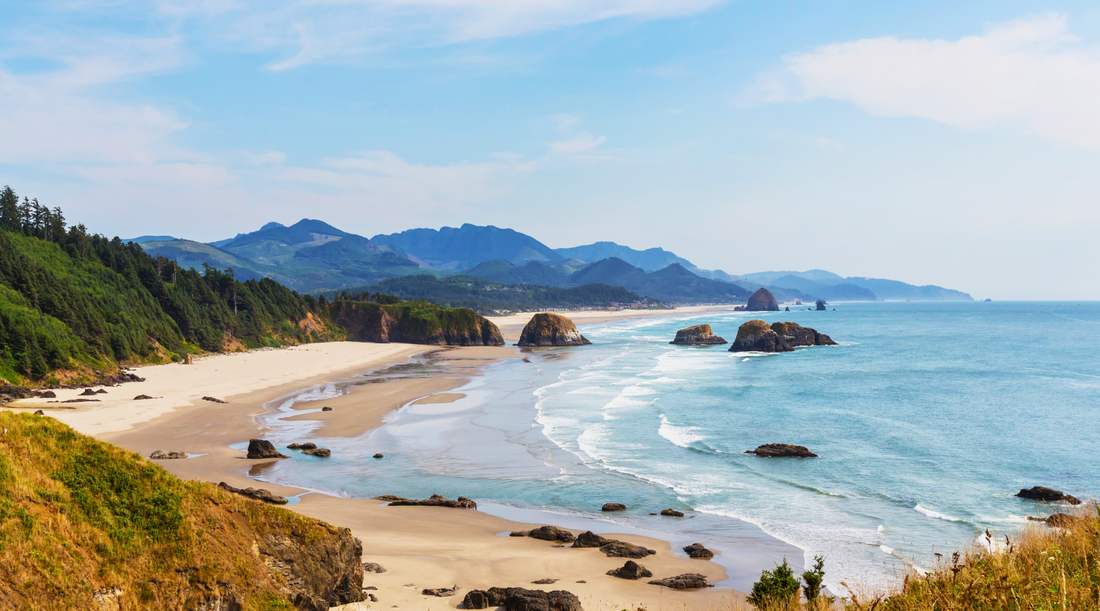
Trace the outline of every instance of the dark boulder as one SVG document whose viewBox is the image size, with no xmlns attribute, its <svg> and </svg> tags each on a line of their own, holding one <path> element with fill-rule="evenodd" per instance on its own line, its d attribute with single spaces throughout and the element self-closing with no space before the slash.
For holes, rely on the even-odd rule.
<svg viewBox="0 0 1100 611">
<path fill-rule="evenodd" d="M 574 548 L 598 548 L 611 542 L 612 541 L 596 534 L 591 531 L 587 531 L 577 536 L 572 546 Z"/>
<path fill-rule="evenodd" d="M 784 311 L 789 312 L 790 310 L 789 305 L 787 308 L 786 306 Z"/>
<path fill-rule="evenodd" d="M 312 449 L 303 450 L 302 454 L 310 455 L 323 458 L 327 458 L 331 456 L 331 451 L 327 448 L 316 448 Z"/>
<path fill-rule="evenodd" d="M 669 344 L 682 345 L 710 345 L 725 344 L 729 342 L 714 334 L 709 324 L 701 324 L 678 330 L 675 339 Z"/>
<path fill-rule="evenodd" d="M 94 392 L 96 392 L 96 394 L 107 394 L 107 391 L 104 389 L 98 389 Z"/>
<path fill-rule="evenodd" d="M 39 409 L 40 410 L 36 410 L 34 413 L 35 416 L 45 416 L 45 414 L 43 410 Z"/>
<path fill-rule="evenodd" d="M 153 397 L 148 395 L 142 394 L 135 396 L 133 400 L 150 400 L 155 398 Z"/>
<path fill-rule="evenodd" d="M 56 398 L 57 396 L 55 392 L 50 390 L 46 390 L 48 391 L 44 391 L 38 396 L 41 398 Z"/>
<path fill-rule="evenodd" d="M 626 510 L 626 505 L 619 503 L 605 503 L 602 507 L 602 512 L 617 512 Z"/>
<path fill-rule="evenodd" d="M 1044 521 L 1049 527 L 1068 529 L 1086 521 L 1081 518 L 1063 513 L 1056 513 L 1047 517 Z"/>
<path fill-rule="evenodd" d="M 793 349 L 785 339 L 774 331 L 765 321 L 756 319 L 745 322 L 740 326 L 735 340 L 729 350 L 731 352 L 768 352 L 766 353 L 793 351 Z"/>
<path fill-rule="evenodd" d="M 646 548 L 638 545 L 616 540 L 611 540 L 599 548 L 606 556 L 611 557 L 640 559 L 652 555 L 657 554 L 655 550 Z"/>
<path fill-rule="evenodd" d="M 561 315 L 550 313 L 536 313 L 523 329 L 517 346 L 540 347 L 586 345 L 591 343 L 577 329 L 574 323 L 569 319 Z"/>
<path fill-rule="evenodd" d="M 560 590 L 548 592 L 537 590 L 530 590 L 523 588 L 505 588 L 495 587 L 488 590 L 472 590 L 467 593 L 463 601 L 463 609 L 481 609 L 494 608 L 503 606 L 507 611 L 583 611 L 582 607 L 578 598 L 570 592 Z"/>
<path fill-rule="evenodd" d="M 201 400 L 211 402 L 222 404 L 228 403 L 228 401 L 209 396 L 203 396 Z"/>
<path fill-rule="evenodd" d="M 1064 502 L 1073 505 L 1077 505 L 1082 502 L 1074 496 L 1067 495 L 1060 491 L 1045 487 L 1038 486 L 1028 489 L 1021 489 L 1016 495 L 1017 497 L 1032 500 L 1047 502 Z"/>
<path fill-rule="evenodd" d="M 188 456 L 187 452 L 173 451 L 166 452 L 161 450 L 156 450 L 149 455 L 149 458 L 155 460 L 178 459 L 186 459 Z"/>
<path fill-rule="evenodd" d="M 373 455 L 374 460 L 375 459 L 380 459 L 384 458 L 384 455 L 380 453 L 377 453 Z"/>
<path fill-rule="evenodd" d="M 824 311 L 827 309 L 826 306 L 826 301 L 822 299 L 818 299 L 816 302 L 816 310 L 819 311 Z"/>
<path fill-rule="evenodd" d="M 694 543 L 683 548 L 683 550 L 690 558 L 705 559 L 710 559 L 714 556 L 713 552 L 706 548 L 700 543 Z"/>
<path fill-rule="evenodd" d="M 334 408 L 327 406 L 325 406 L 321 408 L 321 411 L 324 412 L 332 411 L 335 409 Z"/>
<path fill-rule="evenodd" d="M 252 459 L 263 459 L 286 458 L 288 457 L 278 452 L 270 441 L 262 439 L 250 439 L 248 449 L 247 458 Z"/>
<path fill-rule="evenodd" d="M 647 569 L 642 565 L 638 564 L 632 560 L 628 560 L 622 567 L 608 571 L 607 575 L 618 577 L 623 579 L 636 580 L 645 577 L 652 577 L 652 572 Z"/>
<path fill-rule="evenodd" d="M 459 588 L 457 585 L 449 588 L 422 589 L 422 594 L 426 596 L 445 597 L 454 596 Z"/>
<path fill-rule="evenodd" d="M 698 589 L 712 586 L 707 581 L 705 576 L 697 573 L 687 573 L 676 576 L 657 580 L 653 580 L 647 583 L 679 590 Z"/>
<path fill-rule="evenodd" d="M 753 454 L 760 457 L 786 457 L 809 458 L 818 457 L 804 446 L 774 443 L 762 445 L 754 450 L 747 451 L 744 453 Z"/>
<path fill-rule="evenodd" d="M 779 311 L 779 306 L 773 294 L 765 288 L 759 288 L 748 300 L 746 306 L 746 311 Z"/>
<path fill-rule="evenodd" d="M 531 583 L 537 585 L 550 585 L 556 583 L 560 579 L 552 578 L 544 578 L 532 581 Z"/>
<path fill-rule="evenodd" d="M 220 482 L 219 487 L 228 492 L 272 504 L 284 505 L 289 502 L 287 498 L 276 495 L 265 489 L 251 488 L 245 488 L 243 489 L 234 487 L 224 482 Z"/>
<path fill-rule="evenodd" d="M 315 443 L 311 442 L 306 442 L 304 443 L 292 443 L 287 446 L 286 445 L 287 449 L 298 450 L 311 450 L 317 447 Z"/>
<path fill-rule="evenodd" d="M 532 538 L 549 541 L 558 541 L 566 543 L 572 543 L 576 538 L 572 533 L 567 530 L 554 526 L 546 525 L 529 531 L 528 536 Z"/>
<path fill-rule="evenodd" d="M 667 517 L 683 517 L 684 513 L 677 510 L 671 509 L 665 509 L 660 512 L 660 515 Z"/>
<path fill-rule="evenodd" d="M 387 572 L 387 569 L 381 565 L 377 563 L 367 562 L 362 564 L 364 572 L 376 573 L 379 574 Z"/>
<path fill-rule="evenodd" d="M 94 390 L 90 388 L 86 388 L 79 396 L 94 396 L 97 394 Z"/>
</svg>

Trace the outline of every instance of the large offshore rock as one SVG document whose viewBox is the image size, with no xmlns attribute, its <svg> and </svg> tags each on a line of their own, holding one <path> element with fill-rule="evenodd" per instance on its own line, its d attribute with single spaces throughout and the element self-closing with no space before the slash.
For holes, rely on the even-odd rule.
<svg viewBox="0 0 1100 611">
<path fill-rule="evenodd" d="M 746 311 L 779 311 L 779 306 L 773 294 L 765 288 L 759 288 L 748 300 L 746 306 Z"/>
<path fill-rule="evenodd" d="M 721 337 L 714 334 L 709 324 L 701 324 L 678 330 L 674 340 L 669 343 L 677 345 L 710 345 L 724 344 L 729 343 Z"/>
<path fill-rule="evenodd" d="M 828 335 L 819 333 L 814 329 L 800 326 L 799 324 L 792 322 L 777 322 L 771 324 L 770 328 L 785 339 L 790 346 L 837 345 Z"/>
<path fill-rule="evenodd" d="M 550 313 L 536 313 L 524 328 L 517 346 L 536 347 L 587 345 L 591 343 L 577 329 L 574 323 L 569 319 L 561 315 Z"/>
<path fill-rule="evenodd" d="M 775 332 L 764 320 L 749 320 L 742 324 L 738 330 L 738 333 L 729 351 L 734 352 L 779 352 L 794 351 L 784 337 Z"/>
<path fill-rule="evenodd" d="M 774 443 L 761 445 L 754 450 L 746 451 L 747 453 L 762 457 L 785 457 L 812 458 L 817 456 L 804 446 Z"/>
<path fill-rule="evenodd" d="M 278 452 L 270 441 L 262 439 L 250 439 L 248 448 L 247 459 L 263 459 L 286 458 L 288 457 Z"/>
<path fill-rule="evenodd" d="M 1045 487 L 1039 486 L 1028 489 L 1021 489 L 1015 496 L 1026 499 L 1047 502 L 1064 502 L 1073 505 L 1077 505 L 1082 502 L 1074 496 L 1067 495 L 1060 491 Z"/>
</svg>

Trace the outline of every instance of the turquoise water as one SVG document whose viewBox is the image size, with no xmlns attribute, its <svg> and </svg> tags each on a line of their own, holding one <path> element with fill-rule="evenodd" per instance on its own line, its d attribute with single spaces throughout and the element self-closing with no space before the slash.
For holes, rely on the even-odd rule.
<svg viewBox="0 0 1100 611">
<path fill-rule="evenodd" d="M 881 586 L 898 573 L 902 560 L 927 568 L 934 557 L 975 541 L 985 529 L 1009 533 L 1043 510 L 1012 495 L 1021 488 L 1042 484 L 1086 497 L 1100 492 L 1100 419 L 1100 303 L 852 303 L 824 312 L 730 313 L 631 321 L 583 328 L 593 346 L 533 352 L 529 363 L 518 360 L 497 364 L 463 390 L 468 397 L 451 404 L 408 406 L 389 417 L 387 425 L 360 438 L 326 443 L 335 454 L 322 468 L 319 458 L 296 456 L 263 475 L 267 478 L 349 496 L 461 494 L 503 506 L 547 509 L 570 519 L 589 517 L 615 520 L 602 530 L 629 529 L 663 534 L 675 542 L 703 541 L 724 552 L 733 587 L 747 587 L 762 569 L 785 556 L 798 566 L 818 553 L 826 556 L 827 580 L 837 592 L 840 579 Z M 669 346 L 676 329 L 705 321 L 730 340 L 741 322 L 753 317 L 796 322 L 828 334 L 841 345 L 774 355 L 731 354 L 723 347 Z M 819 459 L 761 459 L 743 452 L 770 441 L 809 446 Z M 276 413 L 267 419 L 280 443 L 308 437 L 309 423 L 280 423 Z M 626 503 L 632 510 L 607 518 L 598 508 L 609 500 Z M 668 506 L 689 514 L 681 520 L 650 516 Z M 335 386 L 310 390 L 310 397 L 334 396 L 345 389 Z M 376 451 L 388 455 L 382 462 L 369 458 Z M 754 535 L 757 527 L 778 541 Z"/>
</svg>

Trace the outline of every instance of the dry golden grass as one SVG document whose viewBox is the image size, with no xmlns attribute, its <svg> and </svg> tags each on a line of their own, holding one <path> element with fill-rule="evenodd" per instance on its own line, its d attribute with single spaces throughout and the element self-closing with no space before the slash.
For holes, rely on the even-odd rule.
<svg viewBox="0 0 1100 611">
<path fill-rule="evenodd" d="M 121 591 L 117 599 L 121 609 L 192 609 L 210 597 L 229 590 L 250 610 L 292 609 L 283 577 L 268 568 L 256 546 L 273 537 L 310 541 L 332 541 L 338 533 L 334 527 L 284 510 L 229 494 L 209 484 L 182 481 L 138 455 L 80 434 L 51 418 L 0 411 L 0 610 L 95 609 L 95 593 Z"/>
</svg>

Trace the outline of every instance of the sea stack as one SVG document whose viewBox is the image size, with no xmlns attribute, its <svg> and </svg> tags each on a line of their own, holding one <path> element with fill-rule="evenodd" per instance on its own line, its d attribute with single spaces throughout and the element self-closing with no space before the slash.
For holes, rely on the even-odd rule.
<svg viewBox="0 0 1100 611">
<path fill-rule="evenodd" d="M 779 307 L 774 295 L 764 288 L 760 288 L 749 298 L 746 307 L 746 311 L 779 311 Z"/>
<path fill-rule="evenodd" d="M 785 339 L 774 331 L 764 320 L 749 320 L 740 326 L 735 340 L 729 350 L 731 352 L 780 352 L 793 351 L 793 349 Z"/>
<path fill-rule="evenodd" d="M 827 305 L 826 301 L 822 299 L 818 299 L 816 302 L 816 310 L 819 311 L 825 311 L 826 309 L 826 305 Z"/>
<path fill-rule="evenodd" d="M 701 324 L 678 330 L 675 339 L 669 344 L 682 345 L 710 345 L 724 344 L 729 343 L 721 337 L 714 334 L 709 324 Z"/>
<path fill-rule="evenodd" d="M 800 326 L 796 323 L 790 322 L 777 322 L 771 324 L 771 329 L 784 338 L 790 346 L 837 345 L 828 335 L 819 333 L 814 329 Z"/>
<path fill-rule="evenodd" d="M 523 347 L 541 347 L 586 345 L 591 343 L 577 329 L 574 323 L 569 319 L 561 315 L 550 313 L 539 313 L 534 315 L 523 330 L 519 341 L 517 345 Z"/>
</svg>

